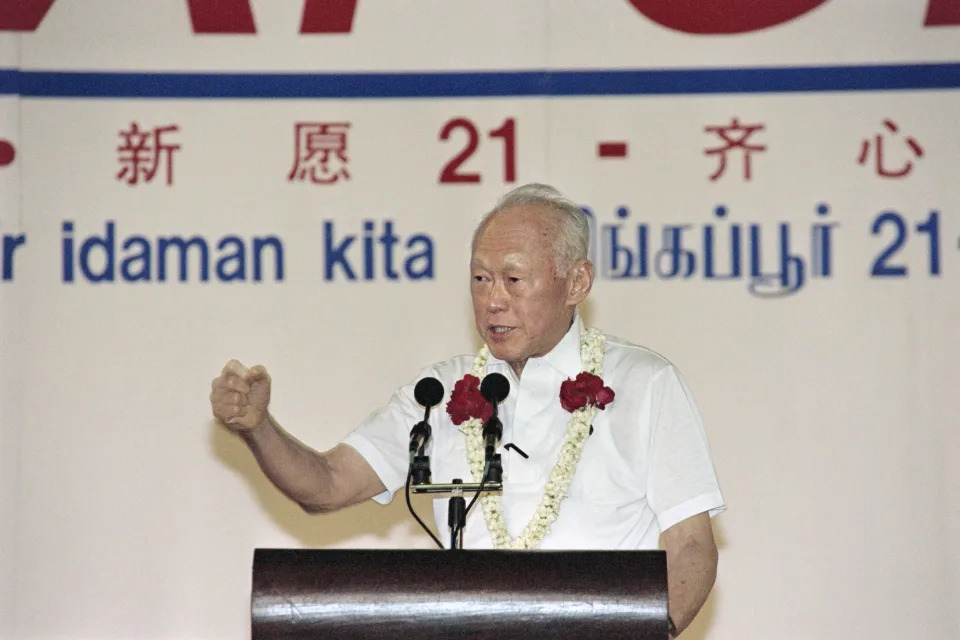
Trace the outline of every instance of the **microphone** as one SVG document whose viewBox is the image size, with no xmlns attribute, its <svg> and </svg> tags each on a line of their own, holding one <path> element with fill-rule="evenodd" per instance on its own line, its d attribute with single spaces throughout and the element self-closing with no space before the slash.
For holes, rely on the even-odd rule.
<svg viewBox="0 0 960 640">
<path fill-rule="evenodd" d="M 490 402 L 492 409 L 492 416 L 484 423 L 482 434 L 485 441 L 485 457 L 488 462 L 494 454 L 498 441 L 502 438 L 503 430 L 502 422 L 498 419 L 498 404 L 504 400 L 509 393 L 510 385 L 506 377 L 498 373 L 491 373 L 484 377 L 480 387 L 481 395 Z"/>
<path fill-rule="evenodd" d="M 444 387 L 435 377 L 426 377 L 417 382 L 414 391 L 414 395 L 417 402 L 425 408 L 424 419 L 413 426 L 410 435 L 409 450 L 411 454 L 421 451 L 431 436 L 432 430 L 428 422 L 431 408 L 440 403 L 444 394 Z"/>
</svg>

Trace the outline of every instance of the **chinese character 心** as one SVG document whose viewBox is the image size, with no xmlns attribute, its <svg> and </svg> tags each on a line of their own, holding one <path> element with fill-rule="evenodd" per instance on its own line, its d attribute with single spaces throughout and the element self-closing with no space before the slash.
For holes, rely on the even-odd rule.
<svg viewBox="0 0 960 640">
<path fill-rule="evenodd" d="M 877 134 L 874 139 L 875 147 L 875 170 L 880 177 L 889 178 L 900 178 L 909 174 L 913 167 L 913 163 L 909 160 L 898 169 L 891 170 L 884 166 L 883 157 L 883 134 Z M 922 158 L 924 154 L 923 149 L 913 137 L 907 137 L 906 144 L 912 151 L 916 158 Z M 869 154 L 871 142 L 868 138 L 862 142 L 861 150 L 858 160 L 858 164 L 865 165 Z M 886 118 L 883 122 L 885 128 L 895 135 L 900 130 L 893 121 Z"/>
</svg>

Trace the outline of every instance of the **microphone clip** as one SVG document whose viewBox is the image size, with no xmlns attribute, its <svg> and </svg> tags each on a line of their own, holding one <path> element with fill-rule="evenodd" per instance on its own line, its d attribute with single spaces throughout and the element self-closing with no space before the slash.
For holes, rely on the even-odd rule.
<svg viewBox="0 0 960 640">
<path fill-rule="evenodd" d="M 498 441 L 502 438 L 503 430 L 502 421 L 496 416 L 491 416 L 484 424 L 482 433 L 485 443 L 485 460 L 490 461 L 494 455 Z"/>
<path fill-rule="evenodd" d="M 421 455 L 417 455 L 412 458 L 410 467 L 411 485 L 418 486 L 431 484 L 431 477 L 430 460 L 429 456 Z"/>
<path fill-rule="evenodd" d="M 432 428 L 426 419 L 415 424 L 410 433 L 409 453 L 422 456 L 426 445 L 432 434 Z"/>
</svg>

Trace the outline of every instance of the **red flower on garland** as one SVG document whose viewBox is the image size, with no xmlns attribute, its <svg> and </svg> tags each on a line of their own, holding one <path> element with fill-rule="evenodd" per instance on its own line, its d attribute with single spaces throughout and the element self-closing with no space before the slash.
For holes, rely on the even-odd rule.
<svg viewBox="0 0 960 640">
<path fill-rule="evenodd" d="M 480 378 L 467 373 L 461 380 L 456 382 L 446 407 L 447 412 L 455 425 L 459 425 L 472 418 L 478 418 L 484 421 L 492 416 L 492 408 L 490 404 L 483 396 L 480 391 Z"/>
<path fill-rule="evenodd" d="M 568 379 L 561 384 L 560 395 L 561 404 L 564 409 L 571 413 L 589 404 L 603 410 L 605 406 L 614 400 L 615 394 L 611 388 L 605 386 L 602 378 L 586 372 L 580 372 L 574 380 Z"/>
</svg>

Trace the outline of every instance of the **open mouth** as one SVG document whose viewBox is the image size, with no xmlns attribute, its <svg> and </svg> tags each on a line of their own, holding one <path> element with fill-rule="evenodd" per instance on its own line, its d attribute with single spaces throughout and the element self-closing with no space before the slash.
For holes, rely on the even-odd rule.
<svg viewBox="0 0 960 640">
<path fill-rule="evenodd" d="M 498 340 L 504 339 L 510 336 L 517 328 L 497 325 L 488 327 L 488 333 L 493 339 Z"/>
</svg>

